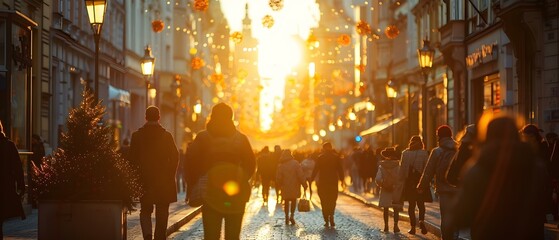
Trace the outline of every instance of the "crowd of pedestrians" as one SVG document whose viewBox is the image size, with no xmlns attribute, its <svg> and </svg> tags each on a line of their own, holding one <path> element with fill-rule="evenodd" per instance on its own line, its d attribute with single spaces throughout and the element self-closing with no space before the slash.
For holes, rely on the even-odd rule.
<svg viewBox="0 0 559 240">
<path fill-rule="evenodd" d="M 457 239 L 460 229 L 470 229 L 472 239 L 543 239 L 545 221 L 559 218 L 559 152 L 556 133 L 547 133 L 544 138 L 536 125 L 529 124 L 517 129 L 517 119 L 505 116 L 491 117 L 488 121 L 466 126 L 457 140 L 450 126 L 442 125 L 436 129 L 437 147 L 427 150 L 421 135 L 410 136 L 408 145 L 402 151 L 396 146 L 374 148 L 370 146 L 355 146 L 350 153 L 335 150 L 331 142 L 325 142 L 320 150 L 312 152 L 283 149 L 276 144 L 272 153 L 267 145 L 260 152 L 254 152 L 247 136 L 237 130 L 233 122 L 233 111 L 228 105 L 221 103 L 214 106 L 205 130 L 199 132 L 186 150 L 178 151 L 171 134 L 159 124 L 159 109 L 153 106 L 146 109 L 145 115 L 146 123 L 132 135 L 130 143 L 126 140 L 119 153 L 138 168 L 143 191 L 140 201 L 140 220 L 144 239 L 165 239 L 170 203 L 177 201 L 177 192 L 186 191 L 186 203 L 193 204 L 199 189 L 203 190 L 202 216 L 205 239 L 220 239 L 223 224 L 225 239 L 239 239 L 246 204 L 254 187 L 259 187 L 264 207 L 269 203 L 270 189 L 274 188 L 278 206 L 283 206 L 286 225 L 296 224 L 295 212 L 298 199 L 306 196 L 307 190 L 312 199 L 314 185 L 319 196 L 325 228 L 333 228 L 337 225 L 334 216 L 339 190 L 347 188 L 346 180 L 353 192 L 373 194 L 379 196 L 379 206 L 383 208 L 384 232 L 389 233 L 390 208 L 393 212 L 392 232 L 399 233 L 398 218 L 406 202 L 411 227 L 407 232 L 415 235 L 418 226 L 422 235 L 428 233 L 425 223 L 426 204 L 438 200 L 440 212 L 442 240 Z M 24 215 L 19 202 L 25 190 L 21 163 L 14 145 L 4 136 L 0 122 L 0 151 L 2 170 L 1 224 L 4 219 Z M 41 138 L 34 135 L 32 163 L 39 166 L 44 155 Z M 155 209 L 155 232 L 152 234 L 151 215 Z"/>
</svg>

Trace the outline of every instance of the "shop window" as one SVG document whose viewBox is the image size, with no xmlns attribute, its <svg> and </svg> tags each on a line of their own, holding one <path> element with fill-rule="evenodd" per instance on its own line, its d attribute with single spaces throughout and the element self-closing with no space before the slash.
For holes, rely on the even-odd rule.
<svg viewBox="0 0 559 240">
<path fill-rule="evenodd" d="M 28 71 L 30 63 L 30 48 L 31 32 L 27 29 L 22 28 L 16 25 L 13 25 L 11 34 L 14 53 L 14 58 L 16 63 L 12 69 L 11 84 L 11 91 L 10 95 L 11 101 L 11 134 L 10 138 L 16 145 L 20 149 L 26 149 L 27 132 L 28 130 L 26 126 L 28 118 L 27 113 L 27 89 Z"/>
<path fill-rule="evenodd" d="M 492 74 L 494 75 L 489 75 L 484 77 L 483 89 L 484 103 L 483 108 L 484 110 L 489 109 L 498 108 L 501 104 L 501 98 L 500 93 L 501 89 L 500 82 L 500 78 L 499 74 Z"/>
</svg>

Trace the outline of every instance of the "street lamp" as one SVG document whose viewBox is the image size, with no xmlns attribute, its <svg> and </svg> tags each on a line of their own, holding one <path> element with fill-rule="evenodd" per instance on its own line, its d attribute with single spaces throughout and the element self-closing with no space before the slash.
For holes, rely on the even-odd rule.
<svg viewBox="0 0 559 240">
<path fill-rule="evenodd" d="M 181 81 L 181 77 L 180 75 L 176 75 L 174 81 L 172 82 L 171 87 L 173 90 L 175 94 L 174 95 L 175 104 L 174 115 L 174 126 L 175 140 L 177 140 L 178 139 L 177 134 L 177 114 L 182 95 L 182 91 L 181 86 L 182 86 Z"/>
<path fill-rule="evenodd" d="M 148 44 L 145 48 L 145 52 L 143 57 L 141 60 L 141 69 L 142 73 L 144 76 L 146 84 L 146 97 L 145 106 L 147 109 L 148 105 L 148 99 L 150 96 L 149 90 L 151 87 L 150 78 L 153 75 L 155 66 L 155 59 L 152 55 L 150 46 Z M 151 88 L 153 89 L 155 90 L 155 88 Z"/>
<path fill-rule="evenodd" d="M 430 45 L 428 40 L 426 38 L 423 42 L 423 47 L 417 50 L 418 56 L 419 65 L 421 69 L 422 73 L 424 77 L 424 83 L 422 89 L 422 105 L 421 109 L 422 113 L 422 131 L 423 139 L 426 140 L 427 138 L 426 130 L 427 126 L 426 117 L 427 119 L 427 85 L 429 74 L 432 68 L 435 51 Z"/>
<path fill-rule="evenodd" d="M 107 2 L 106 0 L 85 0 L 85 3 L 89 19 L 89 21 L 93 31 L 95 48 L 95 57 L 94 90 L 95 88 L 94 94 L 94 98 L 96 103 L 98 103 L 99 99 L 99 48 L 100 34 L 102 29 Z"/>
<path fill-rule="evenodd" d="M 398 94 L 392 81 L 389 81 L 386 86 L 386 89 L 387 97 L 392 100 L 392 114 L 391 118 L 392 138 L 392 145 L 396 144 L 395 143 L 395 130 L 394 123 L 395 107 L 395 103 L 397 95 Z"/>
</svg>

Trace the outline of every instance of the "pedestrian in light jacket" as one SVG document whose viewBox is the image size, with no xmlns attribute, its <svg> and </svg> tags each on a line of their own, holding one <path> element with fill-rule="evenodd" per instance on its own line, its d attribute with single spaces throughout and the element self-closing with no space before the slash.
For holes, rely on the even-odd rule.
<svg viewBox="0 0 559 240">
<path fill-rule="evenodd" d="M 294 158 L 289 150 L 283 150 L 280 159 L 280 163 L 278 166 L 276 181 L 278 188 L 280 188 L 282 193 L 282 199 L 286 200 L 284 201 L 285 223 L 287 224 L 295 224 L 294 215 L 297 199 L 301 197 L 301 185 L 306 190 L 307 186 L 306 181 L 301 165 Z"/>
<path fill-rule="evenodd" d="M 22 198 L 25 190 L 23 170 L 20 158 L 15 144 L 6 137 L 4 133 L 2 124 L 0 121 L 0 186 L 1 190 L 0 199 L 0 239 L 3 239 L 2 225 L 4 220 L 18 216 L 25 220 L 25 215 L 22 206 Z"/>
<path fill-rule="evenodd" d="M 399 217 L 399 213 L 403 205 L 395 201 L 395 195 L 401 194 L 399 186 L 401 183 L 399 177 L 399 157 L 394 147 L 388 147 L 380 153 L 385 160 L 379 161 L 379 169 L 375 181 L 380 188 L 379 207 L 383 207 L 384 230 L 385 234 L 389 232 L 388 222 L 389 214 L 389 208 L 393 208 L 394 214 L 394 232 L 396 233 L 400 232 L 398 225 Z"/>
<path fill-rule="evenodd" d="M 416 234 L 416 221 L 415 208 L 417 205 L 419 212 L 419 224 L 422 234 L 426 234 L 427 230 L 424 222 L 425 218 L 425 202 L 432 202 L 431 191 L 424 191 L 420 194 L 416 188 L 427 162 L 428 158 L 428 153 L 424 149 L 424 145 L 421 136 L 415 135 L 417 136 L 412 136 L 409 142 L 408 148 L 402 152 L 399 175 L 400 181 L 404 184 L 401 201 L 408 201 L 408 214 L 410 217 L 410 221 L 411 229 L 407 232 L 411 234 Z"/>
<path fill-rule="evenodd" d="M 456 148 L 457 144 L 452 137 L 452 131 L 448 125 L 442 125 L 437 130 L 438 147 L 433 149 L 426 165 L 417 188 L 419 192 L 429 191 L 431 180 L 435 177 L 435 189 L 439 197 L 442 239 L 445 240 L 450 240 L 458 238 L 458 231 L 451 226 L 449 217 L 451 212 L 453 198 L 456 193 L 456 188 L 446 180 L 446 174 L 452 161 L 456 152 Z"/>
<path fill-rule="evenodd" d="M 143 190 L 143 194 L 140 198 L 141 209 L 140 210 L 140 222 L 144 239 L 152 239 L 152 225 L 151 216 L 155 206 L 155 215 L 156 219 L 154 239 L 166 239 L 166 234 L 169 211 L 169 204 L 177 201 L 177 193 L 175 179 L 175 175 L 179 159 L 179 154 L 171 134 L 162 127 L 159 123 L 160 116 L 158 107 L 151 106 L 146 109 L 145 117 L 146 122 L 142 127 L 132 134 L 130 150 L 129 155 L 131 163 L 135 165 L 139 171 L 139 178 Z"/>
</svg>

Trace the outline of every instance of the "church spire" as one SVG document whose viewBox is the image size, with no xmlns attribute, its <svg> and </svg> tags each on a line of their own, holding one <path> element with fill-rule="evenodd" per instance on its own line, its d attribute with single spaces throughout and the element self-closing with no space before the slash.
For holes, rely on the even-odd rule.
<svg viewBox="0 0 559 240">
<path fill-rule="evenodd" d="M 245 6 L 245 16 L 243 20 L 243 30 L 245 36 L 247 34 L 251 34 L 251 22 L 252 22 L 249 16 L 249 10 L 248 1 Z"/>
</svg>

